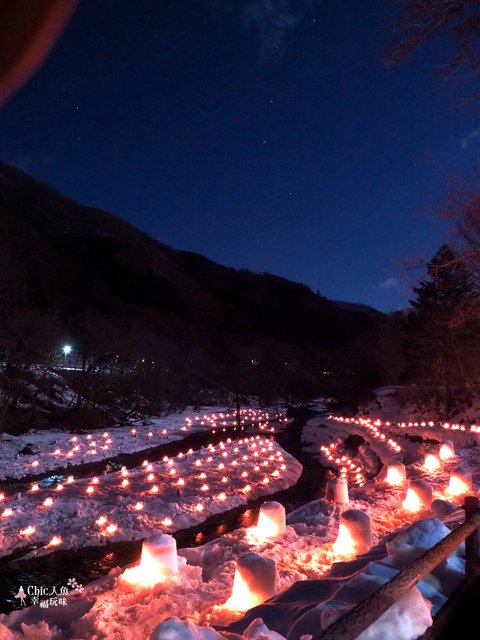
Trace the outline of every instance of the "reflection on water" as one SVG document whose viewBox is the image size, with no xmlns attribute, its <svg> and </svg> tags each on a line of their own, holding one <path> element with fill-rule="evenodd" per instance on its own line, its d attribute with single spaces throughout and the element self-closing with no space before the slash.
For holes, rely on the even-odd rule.
<svg viewBox="0 0 480 640">
<path fill-rule="evenodd" d="M 42 558 L 30 559 L 25 561 L 17 560 L 0 563 L 0 612 L 7 612 L 19 608 L 19 600 L 14 598 L 21 584 L 25 588 L 29 586 L 59 587 L 66 584 L 67 580 L 74 577 L 78 582 L 84 584 L 105 575 L 113 568 L 130 564 L 138 560 L 141 552 L 141 541 L 134 542 L 110 543 L 102 547 L 77 551 L 59 551 Z M 288 513 L 309 501 L 323 496 L 328 470 L 323 468 L 302 450 L 300 436 L 305 420 L 298 420 L 293 422 L 287 430 L 274 437 L 281 446 L 303 464 L 303 472 L 296 485 L 266 497 L 258 498 L 227 512 L 211 516 L 202 524 L 174 533 L 178 548 L 202 545 L 211 540 L 236 529 L 256 525 L 259 507 L 266 499 L 277 500 L 284 504 Z M 51 484 L 63 481 L 64 476 L 58 475 L 45 477 L 41 482 Z M 203 446 L 202 438 L 211 442 L 211 434 L 195 434 L 196 446 Z M 176 444 L 177 449 L 185 447 L 185 442 Z M 243 436 L 239 434 L 229 434 L 232 438 Z M 149 451 L 149 459 L 155 459 Z M 146 456 L 143 452 L 140 462 Z"/>
<path fill-rule="evenodd" d="M 245 528 L 256 525 L 257 517 L 257 510 L 252 509 L 248 509 L 240 515 L 239 522 L 240 526 Z"/>
</svg>

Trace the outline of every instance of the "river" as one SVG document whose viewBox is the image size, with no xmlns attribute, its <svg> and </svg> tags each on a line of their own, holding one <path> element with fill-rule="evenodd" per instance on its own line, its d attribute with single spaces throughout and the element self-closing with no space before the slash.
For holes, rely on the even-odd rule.
<svg viewBox="0 0 480 640">
<path fill-rule="evenodd" d="M 23 559 L 19 558 L 0 560 L 0 612 L 6 613 L 19 607 L 19 601 L 13 597 L 21 586 L 31 585 L 51 587 L 65 585 L 68 579 L 74 577 L 78 583 L 85 584 L 103 576 L 116 566 L 125 566 L 138 560 L 141 550 L 142 541 L 112 543 L 99 547 L 59 551 L 40 558 Z M 295 485 L 279 492 L 250 501 L 239 507 L 210 517 L 200 524 L 190 528 L 173 532 L 178 548 L 197 546 L 233 530 L 255 524 L 259 507 L 265 500 L 277 500 L 285 506 L 287 513 L 308 502 L 324 496 L 326 480 L 331 473 L 301 447 L 301 430 L 313 412 L 297 411 L 292 415 L 293 419 L 284 430 L 275 434 L 274 439 L 303 465 L 302 474 Z M 166 455 L 172 456 L 187 448 L 196 449 L 212 441 L 212 434 L 207 432 L 192 435 L 185 439 L 155 448 L 148 452 L 148 460 L 155 461 Z M 146 456 L 145 451 L 138 454 L 125 454 L 112 461 L 86 465 L 80 470 L 85 475 L 102 471 L 106 464 L 131 467 L 138 465 Z M 229 437 L 233 440 L 244 436 L 243 432 L 232 429 L 228 433 L 216 434 L 213 438 L 214 443 Z M 63 476 L 60 471 L 55 474 L 46 474 L 42 481 L 44 485 L 62 480 Z M 16 490 L 24 490 L 25 481 L 18 481 L 15 485 Z M 79 470 L 75 469 L 76 477 L 80 476 Z"/>
</svg>

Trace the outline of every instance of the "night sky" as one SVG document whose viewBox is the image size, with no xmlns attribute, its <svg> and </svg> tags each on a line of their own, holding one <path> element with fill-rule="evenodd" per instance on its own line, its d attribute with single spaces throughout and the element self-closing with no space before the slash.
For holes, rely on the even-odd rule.
<svg viewBox="0 0 480 640">
<path fill-rule="evenodd" d="M 290 0 L 137 0 L 133 2 L 84 0 L 44 66 L 0 112 L 0 158 L 47 182 L 75 200 L 116 213 L 168 245 L 201 253 L 222 264 L 275 273 L 307 284 L 327 297 L 365 303 L 386 311 L 404 306 L 409 296 L 405 281 L 420 274 L 404 272 L 403 261 L 431 256 L 446 237 L 445 225 L 432 214 L 445 186 L 446 173 L 464 171 L 478 154 L 480 139 L 474 115 L 449 99 L 449 92 L 434 75 L 435 51 L 424 51 L 399 68 L 384 68 L 379 61 L 392 41 L 393 5 L 385 0 Z"/>
</svg>

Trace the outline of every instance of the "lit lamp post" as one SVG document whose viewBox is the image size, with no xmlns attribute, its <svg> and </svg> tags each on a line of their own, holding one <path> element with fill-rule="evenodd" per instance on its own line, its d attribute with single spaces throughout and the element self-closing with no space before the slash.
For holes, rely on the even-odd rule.
<svg viewBox="0 0 480 640">
<path fill-rule="evenodd" d="M 71 353 L 72 349 L 72 347 L 71 346 L 67 344 L 68 345 L 64 345 L 62 349 L 64 356 L 64 368 L 66 368 L 66 357 Z"/>
</svg>

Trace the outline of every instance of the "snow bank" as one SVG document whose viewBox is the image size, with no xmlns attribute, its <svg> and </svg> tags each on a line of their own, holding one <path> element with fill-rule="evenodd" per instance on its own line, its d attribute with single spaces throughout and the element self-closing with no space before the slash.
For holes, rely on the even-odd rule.
<svg viewBox="0 0 480 640">
<path fill-rule="evenodd" d="M 92 430 L 79 433 L 60 430 L 32 430 L 20 436 L 0 435 L 0 480 L 7 478 L 18 478 L 112 458 L 119 454 L 146 451 L 151 448 L 181 439 L 190 434 L 205 431 L 217 432 L 236 425 L 236 413 L 221 407 L 209 407 L 198 412 L 190 410 L 160 418 L 154 418 L 105 431 Z M 283 416 L 266 410 L 244 409 L 241 413 L 241 424 L 257 422 L 265 425 L 269 420 L 277 418 L 283 420 Z"/>
<path fill-rule="evenodd" d="M 0 511 L 0 555 L 6 556 L 15 549 L 36 547 L 32 555 L 49 553 L 55 550 L 100 545 L 107 540 L 122 541 L 147 538 L 156 530 L 173 531 L 190 527 L 205 520 L 208 516 L 231 509 L 244 503 L 249 499 L 275 492 L 295 484 L 301 473 L 303 467 L 274 441 L 260 435 L 234 441 L 230 440 L 193 451 L 180 452 L 176 457 L 101 476 L 86 478 L 47 489 L 36 489 L 3 501 Z"/>
</svg>

